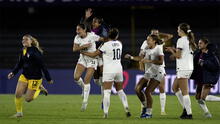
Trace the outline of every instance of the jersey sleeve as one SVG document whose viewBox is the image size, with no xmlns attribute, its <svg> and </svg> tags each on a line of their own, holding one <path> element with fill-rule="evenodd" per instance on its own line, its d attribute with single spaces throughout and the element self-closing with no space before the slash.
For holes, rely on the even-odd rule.
<svg viewBox="0 0 220 124">
<path fill-rule="evenodd" d="M 147 44 L 145 40 L 142 44 L 140 49 L 142 50 L 146 48 L 147 46 Z"/>
<path fill-rule="evenodd" d="M 163 50 L 163 46 L 162 45 L 158 45 L 158 55 L 163 56 L 164 56 Z"/>
<path fill-rule="evenodd" d="M 101 36 L 99 36 L 94 33 L 92 33 L 91 38 L 94 42 L 97 41 L 99 41 L 100 37 Z"/>
<path fill-rule="evenodd" d="M 80 44 L 78 38 L 77 39 L 78 36 L 79 35 L 75 36 L 74 40 L 74 44 Z"/>
<path fill-rule="evenodd" d="M 179 39 L 178 38 L 177 45 L 177 49 L 183 50 L 182 49 L 184 48 L 184 44 L 183 40 Z"/>
</svg>

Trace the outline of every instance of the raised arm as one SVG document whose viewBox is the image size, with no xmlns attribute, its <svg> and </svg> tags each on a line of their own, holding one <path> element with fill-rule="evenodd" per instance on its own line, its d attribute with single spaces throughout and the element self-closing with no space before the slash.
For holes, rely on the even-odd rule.
<svg viewBox="0 0 220 124">
<path fill-rule="evenodd" d="M 169 40 L 173 38 L 173 35 L 172 34 L 164 33 L 160 32 L 159 35 L 160 36 L 163 38 L 161 39 L 164 43 Z"/>
</svg>

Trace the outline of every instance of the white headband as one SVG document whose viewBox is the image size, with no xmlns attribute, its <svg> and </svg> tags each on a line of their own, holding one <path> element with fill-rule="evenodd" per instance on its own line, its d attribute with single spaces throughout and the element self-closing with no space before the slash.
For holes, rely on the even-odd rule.
<svg viewBox="0 0 220 124">
<path fill-rule="evenodd" d="M 190 33 L 191 32 L 190 28 L 188 31 L 187 29 L 187 33 Z"/>
</svg>

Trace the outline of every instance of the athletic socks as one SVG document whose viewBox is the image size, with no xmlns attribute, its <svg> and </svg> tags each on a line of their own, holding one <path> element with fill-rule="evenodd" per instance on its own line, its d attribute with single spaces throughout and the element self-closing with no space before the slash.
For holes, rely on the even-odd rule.
<svg viewBox="0 0 220 124">
<path fill-rule="evenodd" d="M 184 108 L 183 101 L 183 96 L 181 90 L 179 90 L 179 91 L 174 94 L 177 96 L 177 97 L 182 107 Z"/>
<path fill-rule="evenodd" d="M 191 105 L 191 101 L 189 95 L 184 95 L 183 98 L 183 103 L 185 110 L 186 108 L 187 114 L 187 115 L 191 115 L 192 114 Z"/>
<path fill-rule="evenodd" d="M 76 81 L 79 86 L 83 88 L 84 87 L 84 83 L 81 77 L 78 81 Z"/>
<path fill-rule="evenodd" d="M 21 97 L 19 98 L 15 98 L 15 104 L 17 113 L 20 113 L 18 112 L 22 113 L 22 108 L 23 98 Z"/>
<path fill-rule="evenodd" d="M 84 84 L 84 86 L 83 93 L 84 91 L 83 96 L 83 103 L 87 103 L 88 101 L 89 96 L 90 92 L 90 84 Z"/>
<path fill-rule="evenodd" d="M 128 112 L 128 104 L 126 95 L 123 90 L 119 90 L 118 93 L 118 95 L 121 100 L 123 105 L 126 112 Z"/>
<path fill-rule="evenodd" d="M 166 93 L 160 93 L 160 102 L 161 108 L 161 112 L 165 112 L 165 108 L 166 100 Z"/>
<path fill-rule="evenodd" d="M 105 90 L 104 91 L 104 96 L 103 100 L 104 110 L 104 114 L 108 114 L 108 112 L 110 104 L 110 100 L 111 90 L 107 90 L 109 89 Z"/>
</svg>

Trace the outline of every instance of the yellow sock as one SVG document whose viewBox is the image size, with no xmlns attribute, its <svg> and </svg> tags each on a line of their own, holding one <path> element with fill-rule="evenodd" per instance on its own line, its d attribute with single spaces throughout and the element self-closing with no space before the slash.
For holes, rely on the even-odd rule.
<svg viewBox="0 0 220 124">
<path fill-rule="evenodd" d="M 34 95 L 33 99 L 36 99 L 38 96 L 41 90 L 39 89 L 37 90 L 36 91 Z"/>
<path fill-rule="evenodd" d="M 22 108 L 23 98 L 21 97 L 19 98 L 15 98 L 16 111 L 18 112 L 22 112 Z"/>
</svg>

